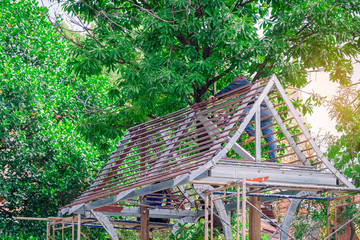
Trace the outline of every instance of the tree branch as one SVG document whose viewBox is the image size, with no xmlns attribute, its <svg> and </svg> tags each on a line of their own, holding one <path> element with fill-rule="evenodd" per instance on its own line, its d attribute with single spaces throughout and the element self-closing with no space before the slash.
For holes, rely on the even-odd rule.
<svg viewBox="0 0 360 240">
<path fill-rule="evenodd" d="M 239 0 L 238 0 L 233 4 L 234 6 L 232 12 L 235 12 L 239 4 Z"/>
<path fill-rule="evenodd" d="M 80 21 L 81 26 L 82 26 L 91 38 L 98 43 L 100 47 L 103 47 L 103 45 L 93 36 L 85 25 L 80 19 L 78 15 L 73 7 L 73 6 L 71 7 L 73 12 L 74 12 L 76 16 Z M 81 0 L 82 4 L 84 2 Z"/>
<path fill-rule="evenodd" d="M 151 8 L 149 4 L 144 0 L 140 0 L 140 1 L 144 6 L 146 9 L 150 10 Z M 136 2 L 135 0 L 134 2 Z"/>
<path fill-rule="evenodd" d="M 233 68 L 232 67 L 228 67 L 226 70 L 217 76 L 213 78 L 209 81 L 206 83 L 206 87 L 208 90 L 208 88 L 222 77 L 224 76 L 233 70 Z"/>
<path fill-rule="evenodd" d="M 109 19 L 108 14 L 102 11 L 99 11 L 95 9 L 91 6 L 82 0 L 81 1 L 82 3 L 96 13 L 101 15 L 105 17 L 107 19 L 112 23 L 117 26 L 131 33 L 139 36 L 142 36 L 128 29 L 123 26 L 116 23 L 110 18 Z M 141 22 L 141 20 L 134 17 L 128 14 L 120 14 L 126 16 L 137 21 Z M 124 34 L 126 32 L 123 30 L 122 30 Z M 83 25 L 82 27 L 84 28 Z"/>
<path fill-rule="evenodd" d="M 142 7 L 134 1 L 133 2 L 127 1 L 129 2 L 135 6 L 137 8 L 142 11 L 147 13 L 151 16 L 157 19 L 166 23 L 172 23 L 175 21 L 168 21 L 164 19 L 161 18 L 154 13 L 150 10 L 146 9 Z"/>
<path fill-rule="evenodd" d="M 269 60 L 269 59 L 267 56 L 262 64 L 261 64 L 259 69 L 257 73 L 253 79 L 252 81 L 255 81 L 260 78 L 261 74 L 262 74 L 262 70 L 264 69 L 267 64 Z"/>
<path fill-rule="evenodd" d="M 126 124 L 116 125 L 112 125 L 110 126 L 116 128 L 123 127 L 132 127 L 137 125 L 141 123 L 136 123 L 134 124 Z"/>
<path fill-rule="evenodd" d="M 183 46 L 188 45 L 189 45 L 189 43 L 182 32 L 179 30 L 179 34 L 177 35 L 176 36 L 176 37 Z"/>
<path fill-rule="evenodd" d="M 63 32 L 58 29 L 59 27 L 59 26 L 52 22 L 48 13 L 46 13 L 46 15 L 49 21 L 53 26 L 56 31 L 63 37 L 71 42 L 75 45 L 79 46 L 79 47 L 83 48 L 84 46 L 72 39 L 66 36 Z M 41 0 L 41 2 L 44 8 L 46 8 L 43 2 L 43 0 Z M 61 30 L 61 27 L 60 28 Z"/>
<path fill-rule="evenodd" d="M 249 0 L 245 2 L 240 4 L 239 6 L 245 6 L 245 5 L 255 1 L 256 0 Z"/>
<path fill-rule="evenodd" d="M 212 49 L 214 49 L 208 46 L 205 46 L 203 50 L 203 52 L 202 56 L 204 60 L 208 58 L 212 53 Z"/>
<path fill-rule="evenodd" d="M 311 33 L 309 33 L 304 35 L 297 38 L 288 39 L 287 41 L 294 41 L 302 39 L 312 35 L 317 34 L 313 32 Z"/>
</svg>

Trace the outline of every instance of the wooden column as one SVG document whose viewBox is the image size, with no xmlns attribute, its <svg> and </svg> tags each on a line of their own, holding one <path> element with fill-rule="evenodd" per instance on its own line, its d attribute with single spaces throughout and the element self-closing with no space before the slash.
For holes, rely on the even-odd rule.
<svg viewBox="0 0 360 240">
<path fill-rule="evenodd" d="M 77 218 L 78 222 L 77 235 L 77 240 L 81 240 L 81 214 L 78 214 L 78 220 Z"/>
<path fill-rule="evenodd" d="M 140 237 L 141 235 L 141 240 L 149 240 L 150 238 L 149 230 L 150 232 L 149 225 L 149 210 L 148 208 L 144 206 L 140 206 L 141 216 L 141 225 L 140 230 L 141 232 Z"/>
<path fill-rule="evenodd" d="M 249 239 L 252 240 L 257 240 L 261 239 L 261 214 L 252 207 L 250 205 L 249 210 Z M 250 203 L 260 210 L 261 210 L 261 198 L 252 196 L 251 198 L 250 196 Z"/>
<path fill-rule="evenodd" d="M 49 240 L 50 238 L 50 224 L 51 223 L 47 222 L 47 229 L 46 236 L 46 240 Z"/>
<path fill-rule="evenodd" d="M 331 221 L 330 217 L 331 213 L 330 206 L 331 201 L 327 200 L 327 235 L 330 235 L 331 234 L 330 230 L 331 232 Z"/>
<path fill-rule="evenodd" d="M 71 240 L 75 240 L 75 237 L 74 239 L 75 235 L 75 230 L 74 219 L 74 215 L 72 218 L 72 236 Z"/>
</svg>

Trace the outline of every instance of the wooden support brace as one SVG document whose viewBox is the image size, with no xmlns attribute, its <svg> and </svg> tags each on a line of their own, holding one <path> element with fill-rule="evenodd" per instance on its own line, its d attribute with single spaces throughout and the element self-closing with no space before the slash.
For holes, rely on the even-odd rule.
<svg viewBox="0 0 360 240">
<path fill-rule="evenodd" d="M 252 240 L 256 240 L 261 239 L 261 214 L 253 208 L 251 206 L 249 209 L 249 239 Z M 251 196 L 250 199 L 250 203 L 254 205 L 257 209 L 261 209 L 261 198 L 259 197 Z"/>
<path fill-rule="evenodd" d="M 242 202 L 242 239 L 246 239 L 246 183 L 245 179 L 242 179 L 242 196 L 241 200 Z M 239 189 L 239 186 L 238 187 Z"/>
<path fill-rule="evenodd" d="M 74 221 L 74 217 L 72 217 L 72 221 L 71 224 L 72 222 L 71 228 L 72 226 L 72 238 L 70 239 L 74 240 L 75 232 Z"/>
<path fill-rule="evenodd" d="M 150 233 L 149 235 L 150 230 L 149 225 L 149 210 L 148 208 L 144 206 L 140 206 L 141 216 L 141 225 L 140 229 L 141 233 L 140 236 L 141 236 L 141 240 L 149 240 L 150 238 Z"/>
<path fill-rule="evenodd" d="M 78 220 L 77 218 L 78 221 L 77 230 L 77 240 L 81 240 L 81 214 L 76 215 L 78 216 Z"/>
<path fill-rule="evenodd" d="M 47 229 L 46 236 L 46 240 L 49 240 L 50 238 L 50 224 L 51 223 L 47 222 Z"/>
</svg>

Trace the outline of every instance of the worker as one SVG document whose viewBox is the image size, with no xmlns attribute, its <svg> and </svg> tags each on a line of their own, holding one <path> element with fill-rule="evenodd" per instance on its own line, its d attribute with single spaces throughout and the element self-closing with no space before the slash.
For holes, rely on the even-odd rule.
<svg viewBox="0 0 360 240">
<path fill-rule="evenodd" d="M 274 136 L 272 135 L 273 131 L 272 123 L 273 125 L 273 119 L 271 114 L 264 103 L 261 103 L 260 107 L 261 115 L 261 119 L 261 124 L 262 132 L 263 136 L 267 135 L 264 140 L 268 143 L 269 151 L 268 157 L 271 162 L 276 162 L 276 145 Z M 218 98 L 219 96 L 222 97 L 226 96 L 224 94 L 233 90 L 244 87 L 244 86 L 249 85 L 249 87 L 243 89 L 249 91 L 250 91 L 250 83 L 244 75 L 238 75 L 233 81 L 233 82 L 221 90 L 213 96 L 210 96 L 208 100 L 211 102 Z M 248 133 L 248 137 L 244 140 L 243 145 L 247 145 L 251 143 L 255 138 L 255 132 L 253 127 L 250 124 L 246 126 L 245 131 Z M 250 111 L 251 107 L 255 102 L 250 102 L 247 108 L 242 111 L 246 113 Z M 254 120 L 254 115 L 251 120 Z"/>
</svg>

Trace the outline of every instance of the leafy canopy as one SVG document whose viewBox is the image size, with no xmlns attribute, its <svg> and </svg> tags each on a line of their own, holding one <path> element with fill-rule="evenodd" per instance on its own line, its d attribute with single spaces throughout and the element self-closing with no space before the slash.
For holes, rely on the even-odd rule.
<svg viewBox="0 0 360 240">
<path fill-rule="evenodd" d="M 5 0 L 0 3 L 0 127 L 0 235 L 5 238 L 26 239 L 33 237 L 37 239 L 44 239 L 45 229 L 44 222 L 40 223 L 27 221 L 13 221 L 12 216 L 48 217 L 56 215 L 58 209 L 73 200 L 86 187 L 106 156 L 92 145 L 84 140 L 77 131 L 74 123 L 81 120 L 81 115 L 78 111 L 86 111 L 85 107 L 77 99 L 84 100 L 80 89 L 92 89 L 98 79 L 89 79 L 86 83 L 81 81 L 73 81 L 74 76 L 68 73 L 66 43 L 55 31 L 46 18 L 46 9 L 37 6 L 37 2 L 32 0 L 22 1 L 15 1 Z M 88 103 L 93 103 L 87 96 Z"/>
<path fill-rule="evenodd" d="M 330 103 L 330 113 L 332 118 L 336 120 L 337 123 L 336 128 L 341 135 L 332 145 L 328 150 L 328 155 L 330 158 L 335 160 L 336 167 L 342 171 L 351 179 L 352 179 L 358 188 L 360 185 L 360 97 L 359 82 L 348 86 L 341 87 Z"/>
<path fill-rule="evenodd" d="M 347 84 L 352 69 L 349 58 L 358 54 L 359 44 L 358 34 L 360 26 L 359 16 L 360 2 L 350 0 L 320 0 L 282 1 L 274 0 L 240 1 L 236 0 L 218 1 L 209 0 L 191 1 L 186 0 L 170 1 L 124 0 L 84 1 L 67 0 L 63 5 L 64 9 L 74 17 L 78 17 L 87 37 L 79 41 L 72 39 L 73 45 L 71 49 L 74 54 L 72 64 L 74 71 L 82 76 L 88 75 L 113 74 L 111 95 L 116 101 L 115 107 L 120 113 L 122 124 L 134 124 L 145 121 L 153 117 L 160 116 L 204 99 L 208 96 L 207 92 L 217 81 L 217 89 L 224 87 L 238 74 L 249 76 L 254 74 L 254 80 L 275 72 L 284 81 L 298 87 L 306 84 L 306 69 L 323 67 L 326 71 L 331 73 L 331 80 Z M 58 30 L 64 32 L 59 25 Z"/>
</svg>

